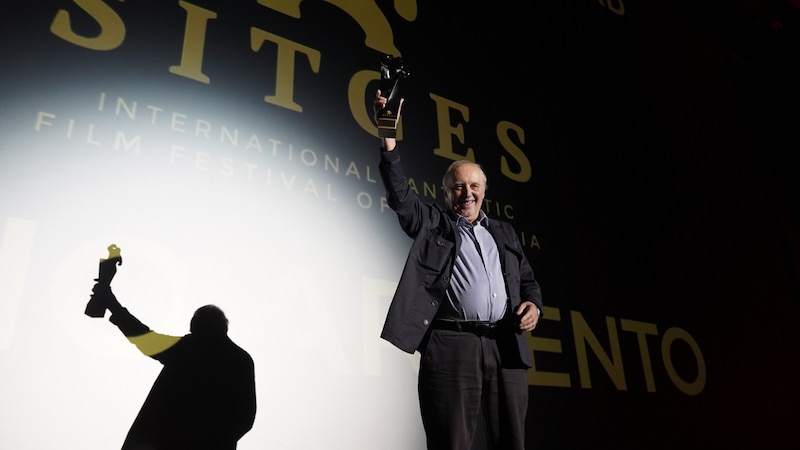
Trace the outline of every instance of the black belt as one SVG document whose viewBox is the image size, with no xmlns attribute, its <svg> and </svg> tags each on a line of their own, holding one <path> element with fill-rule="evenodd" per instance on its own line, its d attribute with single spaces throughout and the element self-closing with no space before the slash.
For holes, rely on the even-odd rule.
<svg viewBox="0 0 800 450">
<path fill-rule="evenodd" d="M 432 328 L 452 331 L 467 332 L 483 337 L 495 337 L 497 332 L 502 328 L 502 324 L 500 322 L 478 321 L 462 321 L 437 319 L 433 321 Z"/>
</svg>

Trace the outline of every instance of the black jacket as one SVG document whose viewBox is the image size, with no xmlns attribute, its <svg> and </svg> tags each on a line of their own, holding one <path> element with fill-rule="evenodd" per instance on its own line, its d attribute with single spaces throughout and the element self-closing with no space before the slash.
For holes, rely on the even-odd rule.
<svg viewBox="0 0 800 450">
<path fill-rule="evenodd" d="M 400 163 L 400 155 L 397 148 L 392 152 L 381 151 L 380 172 L 387 195 L 388 204 L 395 212 L 402 228 L 413 241 L 396 291 L 392 300 L 382 332 L 381 337 L 404 351 L 411 353 L 419 349 L 441 305 L 446 299 L 446 294 L 457 252 L 461 244 L 459 234 L 454 231 L 457 217 L 453 211 L 446 211 L 436 204 L 423 202 L 410 187 Z M 522 301 L 530 301 L 542 308 L 541 290 L 515 231 L 509 222 L 491 218 L 489 229 L 497 244 L 509 299 L 507 315 L 511 315 Z M 511 331 L 515 339 L 518 361 L 531 368 L 531 354 L 525 334 Z"/>
</svg>

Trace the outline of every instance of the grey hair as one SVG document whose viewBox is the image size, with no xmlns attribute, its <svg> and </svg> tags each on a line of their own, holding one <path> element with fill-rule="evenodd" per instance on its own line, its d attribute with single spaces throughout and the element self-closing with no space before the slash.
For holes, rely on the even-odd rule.
<svg viewBox="0 0 800 450">
<path fill-rule="evenodd" d="M 442 190 L 444 193 L 444 197 L 447 202 L 450 203 L 450 189 L 453 185 L 455 178 L 453 174 L 457 169 L 465 164 L 470 164 L 477 166 L 483 176 L 483 189 L 489 189 L 489 180 L 486 176 L 486 172 L 483 171 L 483 167 L 479 164 L 473 161 L 466 159 L 461 159 L 457 161 L 453 161 L 444 173 L 442 177 Z"/>
</svg>

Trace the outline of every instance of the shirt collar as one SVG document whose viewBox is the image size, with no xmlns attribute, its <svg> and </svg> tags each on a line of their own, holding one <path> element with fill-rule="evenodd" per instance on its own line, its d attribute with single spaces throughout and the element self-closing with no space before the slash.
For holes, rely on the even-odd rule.
<svg viewBox="0 0 800 450">
<path fill-rule="evenodd" d="M 487 228 L 489 227 L 489 218 L 483 210 L 479 210 L 479 217 L 477 223 L 481 225 L 482 227 Z M 463 216 L 457 213 L 457 226 L 468 226 L 472 227 L 473 226 L 471 222 Z"/>
</svg>

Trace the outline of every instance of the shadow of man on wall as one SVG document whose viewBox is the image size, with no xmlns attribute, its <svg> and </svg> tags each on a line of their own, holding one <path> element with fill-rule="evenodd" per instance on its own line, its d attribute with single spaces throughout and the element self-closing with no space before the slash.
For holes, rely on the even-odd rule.
<svg viewBox="0 0 800 450">
<path fill-rule="evenodd" d="M 160 362 L 163 366 L 129 431 L 122 446 L 122 450 L 175 450 L 179 449 L 206 450 L 236 450 L 238 440 L 253 427 L 256 410 L 254 363 L 250 355 L 227 336 L 228 320 L 223 311 L 215 305 L 205 305 L 196 310 L 190 322 L 190 333 L 183 336 L 171 336 L 154 332 L 121 305 L 111 290 L 110 282 L 121 260 L 117 246 L 109 246 L 109 258 L 100 261 L 100 274 L 93 288 L 85 313 L 91 317 L 104 317 L 106 308 L 111 314 L 109 319 L 143 354 Z"/>
</svg>

